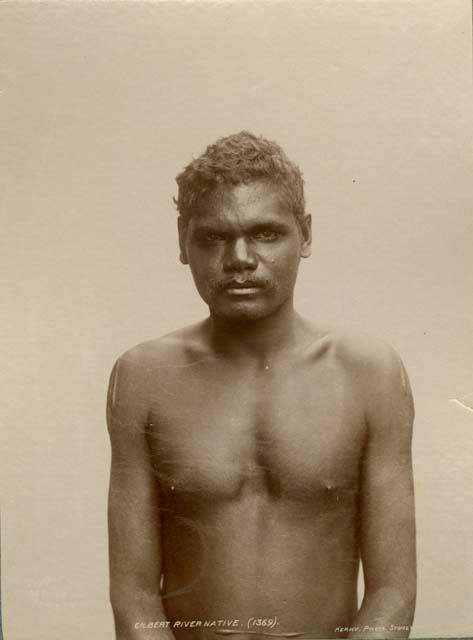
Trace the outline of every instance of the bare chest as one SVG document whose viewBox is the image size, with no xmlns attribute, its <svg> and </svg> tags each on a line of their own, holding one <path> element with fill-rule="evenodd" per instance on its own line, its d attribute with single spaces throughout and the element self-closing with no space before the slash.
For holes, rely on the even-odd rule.
<svg viewBox="0 0 473 640">
<path fill-rule="evenodd" d="M 163 488 L 183 494 L 199 495 L 214 500 L 235 500 L 245 492 L 262 492 L 273 498 L 311 499 L 322 491 L 343 492 L 357 487 L 359 463 L 364 441 L 363 411 L 358 403 L 355 390 L 345 378 L 333 374 L 315 377 L 303 371 L 291 371 L 291 376 L 278 372 L 255 376 L 226 377 L 193 375 L 157 392 L 149 414 L 149 443 L 153 465 Z"/>
</svg>

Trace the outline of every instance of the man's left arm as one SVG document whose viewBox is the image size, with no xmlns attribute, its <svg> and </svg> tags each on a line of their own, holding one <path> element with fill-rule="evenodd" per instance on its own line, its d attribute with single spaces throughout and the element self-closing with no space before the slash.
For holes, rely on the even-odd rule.
<svg viewBox="0 0 473 640">
<path fill-rule="evenodd" d="M 352 625 L 360 630 L 349 637 L 367 638 L 372 637 L 384 638 L 408 637 L 414 615 L 416 592 L 416 564 L 414 498 L 411 447 L 414 408 L 409 382 L 404 368 L 398 356 L 391 350 L 378 358 L 369 377 L 366 419 L 368 434 L 362 465 L 360 505 L 360 540 L 365 589 L 362 605 Z"/>
</svg>

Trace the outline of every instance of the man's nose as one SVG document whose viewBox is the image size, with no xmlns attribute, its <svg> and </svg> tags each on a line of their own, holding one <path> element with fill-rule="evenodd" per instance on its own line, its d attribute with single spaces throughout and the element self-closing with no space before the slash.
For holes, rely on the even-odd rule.
<svg viewBox="0 0 473 640">
<path fill-rule="evenodd" d="M 254 270 L 257 266 L 257 262 L 256 257 L 251 247 L 245 238 L 238 238 L 229 244 L 227 248 L 223 266 L 226 271 L 231 271 L 233 270 L 240 271 L 248 269 Z"/>
</svg>

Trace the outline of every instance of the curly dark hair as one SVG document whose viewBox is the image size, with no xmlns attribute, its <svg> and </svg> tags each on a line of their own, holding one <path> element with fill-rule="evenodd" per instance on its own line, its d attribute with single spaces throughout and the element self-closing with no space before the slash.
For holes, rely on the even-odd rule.
<svg viewBox="0 0 473 640">
<path fill-rule="evenodd" d="M 278 144 L 261 136 L 256 136 L 248 131 L 243 131 L 219 139 L 213 144 L 208 146 L 204 153 L 189 164 L 176 178 L 178 189 L 178 198 L 174 200 L 179 213 L 187 221 L 196 209 L 199 201 L 208 194 L 217 186 L 247 183 L 257 180 L 265 180 L 273 183 L 279 187 L 288 207 L 299 222 L 305 214 L 304 183 L 302 174 L 298 166 L 291 162 Z"/>
</svg>

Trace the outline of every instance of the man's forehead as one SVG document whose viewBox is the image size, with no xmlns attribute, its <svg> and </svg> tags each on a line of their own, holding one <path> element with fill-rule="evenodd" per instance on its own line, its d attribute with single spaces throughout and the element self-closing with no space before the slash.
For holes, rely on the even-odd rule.
<svg viewBox="0 0 473 640">
<path fill-rule="evenodd" d="M 244 183 L 236 185 L 220 185 L 207 194 L 198 204 L 196 215 L 199 221 L 224 218 L 231 216 L 246 218 L 258 217 L 262 215 L 271 216 L 285 216 L 291 213 L 282 194 L 282 190 L 277 184 L 266 181 L 255 181 L 248 183 Z"/>
</svg>

